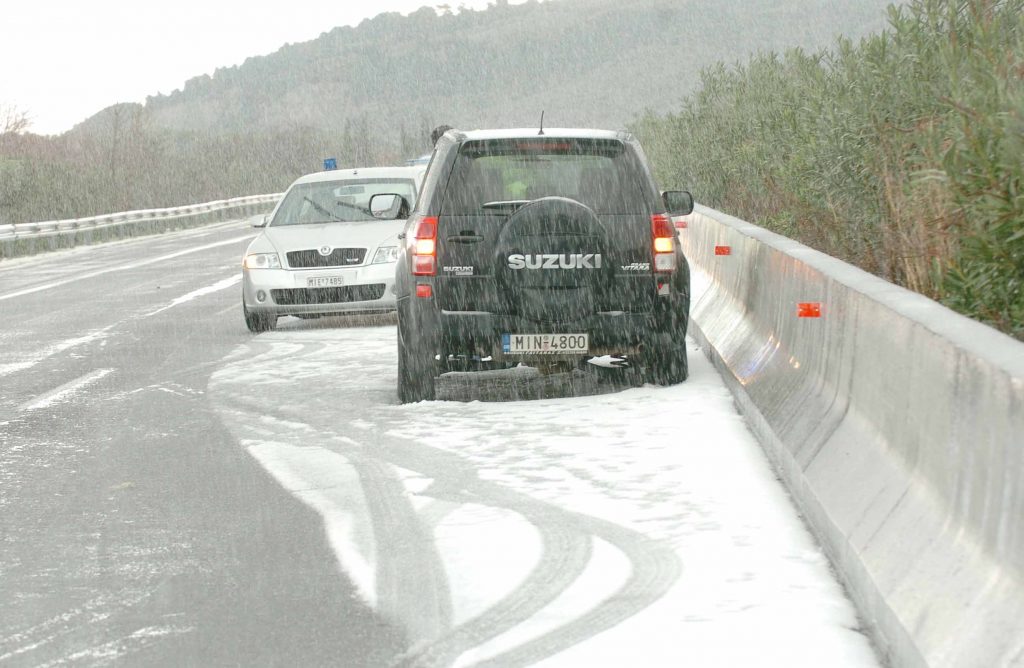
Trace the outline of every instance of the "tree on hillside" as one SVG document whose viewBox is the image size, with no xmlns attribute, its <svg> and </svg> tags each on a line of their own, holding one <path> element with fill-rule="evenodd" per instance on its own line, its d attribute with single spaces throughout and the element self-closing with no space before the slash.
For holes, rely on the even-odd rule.
<svg viewBox="0 0 1024 668">
<path fill-rule="evenodd" d="M 0 104 L 0 135 L 9 134 L 18 134 L 27 130 L 31 124 L 31 120 L 28 113 L 11 104 Z"/>
</svg>

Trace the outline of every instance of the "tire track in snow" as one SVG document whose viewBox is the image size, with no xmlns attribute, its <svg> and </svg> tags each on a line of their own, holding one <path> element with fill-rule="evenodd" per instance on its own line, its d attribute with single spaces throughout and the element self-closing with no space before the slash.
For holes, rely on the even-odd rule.
<svg viewBox="0 0 1024 668">
<path fill-rule="evenodd" d="M 479 666 L 526 666 L 555 655 L 630 618 L 660 599 L 679 578 L 682 567 L 674 551 L 658 542 L 614 524 L 588 516 L 575 515 L 576 519 L 594 535 L 607 541 L 624 553 L 632 565 L 632 574 L 625 584 L 595 607 L 574 620 L 501 654 L 473 664 Z"/>
<path fill-rule="evenodd" d="M 424 668 L 450 665 L 462 654 L 506 633 L 542 610 L 568 589 L 582 574 L 590 558 L 593 537 L 603 539 L 623 553 L 632 565 L 632 574 L 618 590 L 581 616 L 514 648 L 474 664 L 484 666 L 527 666 L 554 655 L 611 628 L 641 611 L 662 597 L 681 575 L 681 565 L 674 551 L 661 543 L 610 522 L 579 513 L 568 511 L 479 478 L 469 481 L 463 477 L 463 495 L 449 494 L 451 498 L 511 511 L 521 515 L 537 528 L 544 538 L 544 555 L 528 578 L 500 601 L 427 646 L 414 649 L 411 656 L 403 657 L 397 665 Z M 457 455 L 417 443 L 415 447 L 441 459 Z M 399 456 L 400 466 L 416 470 L 417 457 Z M 408 450 L 404 444 L 391 447 L 395 451 Z"/>
<path fill-rule="evenodd" d="M 300 448 L 314 438 L 324 447 L 343 456 L 358 476 L 367 505 L 374 538 L 375 599 L 378 610 L 387 617 L 400 622 L 413 643 L 436 637 L 451 627 L 451 601 L 446 574 L 431 533 L 418 516 L 401 481 L 390 466 L 365 454 L 367 448 L 351 438 L 337 434 L 324 434 L 305 422 L 300 411 L 277 408 L 268 412 L 266 406 L 248 396 L 224 393 L 218 389 L 211 389 L 227 415 L 235 415 L 231 425 L 236 432 L 241 428 L 249 440 L 260 441 L 271 437 L 277 440 L 295 440 Z M 267 423 L 276 420 L 278 427 L 286 427 L 287 434 L 268 430 Z M 272 357 L 265 352 L 256 355 L 262 365 Z M 280 480 L 280 473 L 271 468 L 270 473 Z M 339 562 L 345 567 L 343 555 L 338 554 Z M 267 466 L 265 459 L 257 458 L 261 465 Z M 287 357 L 292 358 L 294 354 L 290 349 Z"/>
<path fill-rule="evenodd" d="M 406 494 L 404 485 L 391 468 L 381 461 L 359 459 L 352 460 L 369 503 L 377 550 L 377 590 L 378 604 L 382 610 L 401 612 L 404 626 L 413 640 L 436 637 L 451 627 L 452 619 L 451 599 L 443 564 L 429 529 L 420 521 Z"/>
<path fill-rule="evenodd" d="M 540 560 L 525 581 L 495 604 L 473 618 L 459 625 L 444 635 L 413 649 L 397 661 L 394 665 L 421 668 L 450 665 L 464 653 L 513 629 L 543 610 L 578 579 L 586 567 L 592 552 L 592 543 L 587 535 L 555 524 L 524 508 L 531 503 L 514 503 L 519 509 L 493 504 L 484 498 L 476 498 L 475 502 L 520 513 L 537 528 L 541 535 L 543 550 Z"/>
<path fill-rule="evenodd" d="M 519 626 L 549 605 L 581 576 L 590 558 L 592 545 L 590 533 L 579 531 L 561 509 L 489 482 L 480 480 L 467 462 L 453 453 L 391 437 L 373 447 L 377 460 L 365 458 L 366 448 L 347 436 L 305 423 L 302 411 L 284 407 L 273 409 L 275 415 L 267 416 L 263 404 L 249 397 L 234 396 L 227 400 L 216 391 L 219 401 L 235 402 L 234 410 L 243 414 L 238 423 L 255 424 L 251 416 L 263 413 L 263 421 L 273 419 L 303 440 L 318 438 L 320 445 L 342 455 L 359 474 L 371 512 L 376 540 L 377 601 L 380 612 L 401 622 L 413 641 L 411 649 L 392 665 L 422 668 L 451 665 L 460 655 Z M 394 466 L 416 472 L 437 481 L 423 495 L 458 504 L 473 503 L 512 511 L 523 516 L 541 533 L 544 550 L 540 560 L 523 583 L 477 616 L 451 629 L 451 598 L 440 599 L 439 591 L 448 596 L 446 575 L 432 538 L 422 539 L 428 524 L 412 510 L 404 487 L 394 475 Z M 279 433 L 262 433 L 250 426 L 246 438 L 266 437 L 281 438 Z M 566 647 L 594 634 L 579 636 L 573 628 L 573 640 Z M 260 365 L 268 363 L 268 356 L 259 354 Z"/>
<path fill-rule="evenodd" d="M 347 396 L 335 397 L 346 409 L 332 416 L 340 420 L 325 428 L 307 424 L 307 411 L 281 402 L 272 410 L 280 420 L 301 424 L 325 446 L 344 456 L 357 467 L 368 499 L 372 499 L 374 532 L 381 532 L 376 555 L 387 563 L 378 565 L 378 589 L 386 593 L 381 598 L 405 620 L 416 614 L 422 620 L 422 605 L 413 605 L 405 586 L 394 577 L 403 563 L 423 566 L 417 556 L 429 551 L 431 578 L 444 579 L 443 564 L 432 564 L 437 549 L 427 549 L 420 538 L 428 532 L 408 501 L 407 492 L 390 467 L 397 466 L 435 480 L 432 486 L 420 494 L 455 503 L 474 503 L 518 513 L 539 530 L 544 549 L 539 563 L 514 590 L 476 616 L 450 629 L 440 622 L 441 615 L 431 621 L 437 632 L 430 636 L 420 624 L 419 640 L 394 665 L 423 668 L 452 665 L 462 654 L 512 630 L 548 606 L 581 576 L 590 558 L 594 537 L 603 539 L 621 551 L 632 564 L 632 574 L 616 592 L 579 617 L 479 663 L 483 665 L 528 665 L 560 652 L 626 620 L 659 599 L 679 577 L 682 568 L 673 550 L 643 535 L 597 518 L 565 510 L 479 478 L 471 464 L 457 454 L 388 434 L 377 434 L 372 451 L 340 433 L 357 431 L 351 421 L 382 407 L 373 403 L 380 398 L 357 389 Z M 314 364 L 318 372 L 307 377 L 331 376 L 323 361 L 338 357 L 334 343 L 305 342 L 296 347 L 296 337 L 280 333 L 249 345 L 261 351 L 256 355 L 264 377 L 282 374 L 287 381 L 304 384 L 307 376 L 301 372 L 304 363 Z M 250 397 L 248 384 L 242 383 L 243 396 L 229 391 L 228 402 L 248 407 L 250 414 L 260 415 L 268 406 Z M 407 557 L 399 558 L 380 548 L 393 536 L 414 535 L 415 540 L 401 539 L 392 544 Z M 239 353 L 229 357 L 252 365 L 254 355 Z M 285 345 L 274 347 L 278 336 Z M 426 607 L 439 607 L 436 600 Z"/>
</svg>

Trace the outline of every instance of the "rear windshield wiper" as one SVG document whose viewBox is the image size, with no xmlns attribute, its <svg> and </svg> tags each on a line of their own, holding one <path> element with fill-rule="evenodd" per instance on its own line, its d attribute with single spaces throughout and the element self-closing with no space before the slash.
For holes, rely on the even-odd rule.
<svg viewBox="0 0 1024 668">
<path fill-rule="evenodd" d="M 482 208 L 486 210 L 496 210 L 503 213 L 513 213 L 524 205 L 529 203 L 533 200 L 501 200 L 499 201 L 493 201 L 482 204 Z"/>
</svg>

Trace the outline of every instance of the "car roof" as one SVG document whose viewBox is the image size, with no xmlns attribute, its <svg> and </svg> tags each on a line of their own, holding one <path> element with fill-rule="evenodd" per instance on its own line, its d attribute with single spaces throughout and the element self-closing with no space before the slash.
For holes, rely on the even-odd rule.
<svg viewBox="0 0 1024 668">
<path fill-rule="evenodd" d="M 369 178 L 388 178 L 411 179 L 421 181 L 426 166 L 419 165 L 417 166 L 400 166 L 340 169 L 317 172 L 305 175 L 294 181 L 293 185 L 303 183 L 338 181 Z"/>
<path fill-rule="evenodd" d="M 468 131 L 452 130 L 448 131 L 461 140 L 477 140 L 531 138 L 540 136 L 563 138 L 607 139 L 626 141 L 632 141 L 632 134 L 622 131 L 617 131 L 583 128 L 544 128 L 542 136 L 537 126 L 532 128 L 490 129 L 481 129 Z"/>
</svg>

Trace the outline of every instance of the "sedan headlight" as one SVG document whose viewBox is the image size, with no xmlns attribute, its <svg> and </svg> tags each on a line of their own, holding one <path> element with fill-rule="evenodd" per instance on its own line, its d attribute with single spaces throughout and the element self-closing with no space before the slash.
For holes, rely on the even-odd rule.
<svg viewBox="0 0 1024 668">
<path fill-rule="evenodd" d="M 372 264 L 395 262 L 397 262 L 398 256 L 398 246 L 391 246 L 389 247 L 382 247 L 378 248 L 371 263 Z"/>
<path fill-rule="evenodd" d="M 277 253 L 255 253 L 247 255 L 244 259 L 244 266 L 249 269 L 276 269 L 281 268 L 280 258 Z"/>
</svg>

